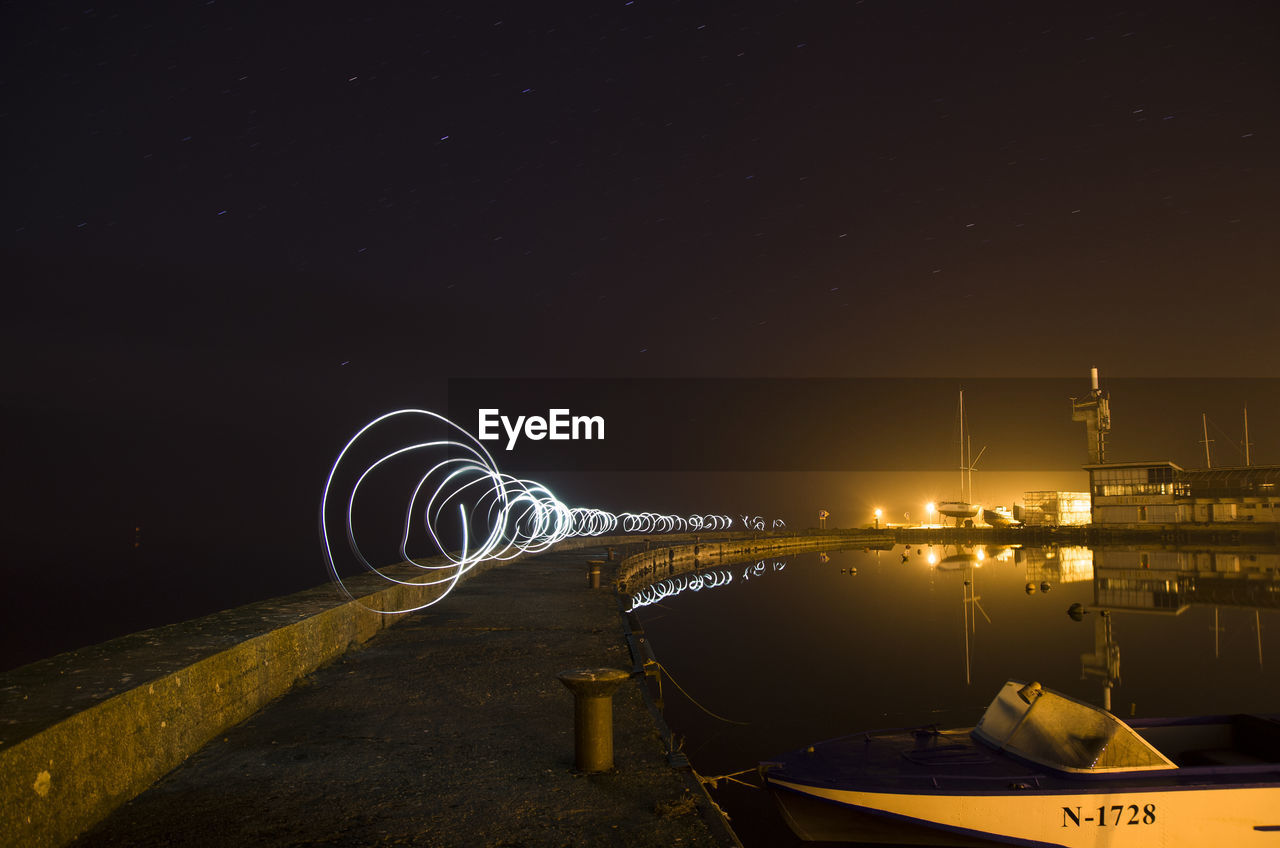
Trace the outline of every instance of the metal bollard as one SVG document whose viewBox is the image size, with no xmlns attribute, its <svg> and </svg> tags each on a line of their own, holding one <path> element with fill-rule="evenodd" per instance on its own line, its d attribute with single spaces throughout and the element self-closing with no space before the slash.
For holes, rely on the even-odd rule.
<svg viewBox="0 0 1280 848">
<path fill-rule="evenodd" d="M 619 685 L 631 676 L 627 671 L 607 668 L 565 670 L 556 676 L 573 693 L 575 702 L 575 767 L 582 772 L 598 772 L 613 769 L 612 697 Z"/>
<path fill-rule="evenodd" d="M 600 584 L 601 568 L 604 561 L 596 560 L 590 560 L 588 563 L 588 584 L 589 588 L 596 589 L 600 588 Z"/>
</svg>

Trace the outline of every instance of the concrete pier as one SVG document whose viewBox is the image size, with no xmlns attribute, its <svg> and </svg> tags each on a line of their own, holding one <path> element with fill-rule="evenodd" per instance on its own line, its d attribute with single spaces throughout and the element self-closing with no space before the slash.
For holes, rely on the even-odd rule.
<svg viewBox="0 0 1280 848">
<path fill-rule="evenodd" d="M 613 697 L 614 768 L 596 775 L 575 770 L 574 697 L 556 678 L 567 665 L 631 668 L 614 594 L 584 587 L 581 550 L 544 555 L 476 576 L 435 607 L 412 615 L 313 674 L 240 725 L 225 732 L 151 787 L 75 841 L 85 846 L 366 845 L 410 844 L 435 846 L 540 845 L 724 846 L 734 841 L 688 772 L 671 768 L 637 680 L 624 681 Z"/>
<path fill-rule="evenodd" d="M 737 555 L 751 557 L 871 543 L 865 534 L 790 534 L 727 533 L 711 541 L 673 534 L 661 547 L 627 537 L 570 540 L 537 557 L 477 567 L 449 597 L 417 614 L 384 617 L 341 598 L 328 586 L 117 639 L 0 674 L 0 843 L 35 847 L 67 845 L 386 844 L 461 845 L 733 845 L 735 839 L 681 758 L 665 750 L 658 718 L 646 708 L 640 679 L 623 680 L 613 700 L 615 767 L 594 775 L 574 768 L 574 697 L 556 678 L 565 668 L 635 668 L 614 588 L 672 569 Z M 436 587 L 408 587 L 355 581 L 367 604 L 402 606 Z M 583 580 L 582 561 L 601 561 L 601 589 Z M 608 561 L 606 546 L 616 547 L 622 558 Z"/>
</svg>

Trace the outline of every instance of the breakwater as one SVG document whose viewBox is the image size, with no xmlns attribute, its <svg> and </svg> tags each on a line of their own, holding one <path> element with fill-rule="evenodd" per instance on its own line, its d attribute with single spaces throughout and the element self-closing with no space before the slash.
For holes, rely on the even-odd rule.
<svg viewBox="0 0 1280 848">
<path fill-rule="evenodd" d="M 224 730 L 243 721 L 312 672 L 402 620 L 404 616 L 375 613 L 368 607 L 395 609 L 422 605 L 438 598 L 447 587 L 395 584 L 368 575 L 347 584 L 358 600 L 346 601 L 328 584 L 310 590 L 134 634 L 30 664 L 0 675 L 0 831 L 9 845 L 60 846 L 139 793 Z M 629 536 L 609 539 L 573 539 L 560 544 L 567 551 L 587 545 L 634 542 Z M 408 581 L 422 576 L 418 569 L 406 564 L 387 573 Z M 463 575 L 461 583 L 504 563 L 489 560 Z M 444 556 L 423 562 L 445 565 Z"/>
<path fill-rule="evenodd" d="M 643 585 L 678 573 L 765 556 L 782 556 L 807 551 L 833 550 L 842 548 L 894 544 L 894 536 L 890 531 L 835 531 L 780 535 L 745 534 L 727 538 L 696 538 L 691 542 L 642 551 L 626 556 L 619 565 L 616 581 L 620 594 L 630 594 Z"/>
<path fill-rule="evenodd" d="M 438 586 L 387 585 L 371 579 L 352 583 L 361 602 L 343 600 L 327 586 L 140 633 L 30 664 L 0 676 L 0 819 L 6 843 L 37 847 L 64 845 L 142 791 L 228 728 L 246 720 L 308 675 L 406 617 L 378 615 L 364 606 L 413 606 L 430 600 L 443 590 Z M 870 537 L 891 543 L 892 536 L 852 533 L 810 534 L 725 533 L 710 539 L 695 533 L 646 540 L 628 536 L 568 540 L 556 546 L 556 550 L 617 547 L 625 556 L 617 566 L 637 575 L 643 569 L 715 559 L 745 558 L 862 544 Z M 487 562 L 465 575 L 465 581 L 505 563 Z M 621 631 L 616 620 L 602 621 L 599 626 Z M 406 565 L 404 575 L 417 572 Z"/>
</svg>

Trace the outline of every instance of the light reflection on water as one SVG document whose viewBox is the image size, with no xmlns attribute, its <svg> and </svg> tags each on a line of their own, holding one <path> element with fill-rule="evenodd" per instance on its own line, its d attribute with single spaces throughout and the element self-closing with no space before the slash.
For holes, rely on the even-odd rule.
<svg viewBox="0 0 1280 848">
<path fill-rule="evenodd" d="M 944 727 L 972 726 L 1007 678 L 1026 678 L 1098 705 L 1108 703 L 1119 717 L 1280 711 L 1280 552 L 1179 552 L 1136 549 L 911 546 L 882 551 L 836 551 L 724 567 L 665 578 L 642 605 L 637 592 L 636 614 L 661 665 L 711 712 L 750 722 L 736 727 L 711 718 L 673 689 L 666 689 L 664 715 L 700 775 L 729 774 L 808 743 L 867 729 L 934 724 Z M 722 784 L 714 793 L 746 845 L 796 844 L 762 791 Z M 1084 609 L 1079 622 L 1066 615 L 1073 603 Z"/>
<path fill-rule="evenodd" d="M 736 566 L 701 569 L 677 574 L 654 582 L 635 591 L 631 596 L 628 612 L 657 603 L 687 591 L 697 592 L 732 585 L 735 579 L 745 582 L 754 578 L 758 579 L 771 572 L 782 571 L 786 566 L 786 560 L 767 561 L 762 560 L 754 563 L 741 564 Z"/>
</svg>

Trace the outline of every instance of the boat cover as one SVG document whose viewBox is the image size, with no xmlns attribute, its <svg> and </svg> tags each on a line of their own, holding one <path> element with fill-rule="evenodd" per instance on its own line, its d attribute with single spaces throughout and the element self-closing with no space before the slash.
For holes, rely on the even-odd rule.
<svg viewBox="0 0 1280 848">
<path fill-rule="evenodd" d="M 1061 771 L 1093 773 L 1177 768 L 1174 764 L 1121 720 L 1102 709 L 1036 685 L 1008 680 L 993 701 L 972 734 L 986 744 L 1031 762 Z"/>
</svg>

